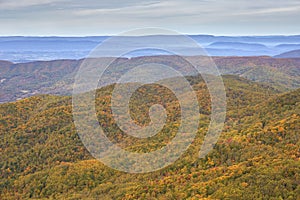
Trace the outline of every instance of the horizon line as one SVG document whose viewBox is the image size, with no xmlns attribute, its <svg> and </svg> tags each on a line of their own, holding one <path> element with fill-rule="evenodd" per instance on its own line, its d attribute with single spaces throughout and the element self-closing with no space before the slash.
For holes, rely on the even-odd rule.
<svg viewBox="0 0 300 200">
<path fill-rule="evenodd" d="M 135 36 L 136 35 L 128 36 L 120 36 L 122 37 L 126 37 L 153 36 L 174 36 L 178 35 L 193 36 L 203 36 L 222 37 L 278 37 L 282 36 L 287 37 L 291 37 L 300 36 L 300 32 L 299 34 L 266 34 L 252 35 L 254 34 L 244 35 L 222 35 L 216 34 L 218 35 L 210 34 L 176 34 L 172 35 L 170 34 L 163 35 L 165 34 L 141 35 Z M 86 37 L 118 37 L 118 35 L 114 35 L 112 34 L 110 35 L 106 34 L 104 35 L 0 35 L 0 37 L 41 37 L 39 38 L 48 37 L 56 37 L 61 38 L 66 37 L 70 37 L 74 38 L 79 37 L 81 38 Z"/>
</svg>

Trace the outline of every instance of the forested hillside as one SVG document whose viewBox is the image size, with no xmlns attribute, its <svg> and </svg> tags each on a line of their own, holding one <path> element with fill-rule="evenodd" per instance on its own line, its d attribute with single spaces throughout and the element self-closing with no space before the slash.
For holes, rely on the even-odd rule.
<svg viewBox="0 0 300 200">
<path fill-rule="evenodd" d="M 0 105 L 0 199 L 296 199 L 300 199 L 300 139 L 300 89 L 282 93 L 278 89 L 265 84 L 256 83 L 240 77 L 228 75 L 223 77 L 227 94 L 227 116 L 223 132 L 212 152 L 202 159 L 198 158 L 198 153 L 202 143 L 203 137 L 209 123 L 210 105 L 209 94 L 205 84 L 200 77 L 188 77 L 199 99 L 200 107 L 200 117 L 199 130 L 195 140 L 185 154 L 173 164 L 156 172 L 144 174 L 130 174 L 117 171 L 109 168 L 93 158 L 85 148 L 76 133 L 72 117 L 72 105 L 70 97 L 60 97 L 48 95 L 41 95 L 28 98 L 19 101 Z M 97 114 L 99 121 L 110 133 L 112 129 L 116 134 L 107 135 L 110 139 L 131 151 L 148 151 L 159 148 L 172 138 L 178 127 L 178 111 L 176 100 L 170 94 L 167 99 L 159 94 L 166 94 L 163 88 L 155 84 L 147 86 L 148 90 L 141 89 L 134 95 L 131 110 L 143 116 L 134 120 L 143 125 L 150 121 L 147 110 L 153 102 L 143 100 L 144 91 L 159 91 L 153 94 L 152 98 L 162 103 L 168 110 L 167 124 L 164 128 L 153 140 L 149 139 L 135 141 L 123 135 L 114 122 L 110 108 L 110 98 L 113 85 L 101 88 L 97 92 Z"/>
<path fill-rule="evenodd" d="M 71 95 L 75 75 L 77 71 L 82 63 L 82 60 L 57 60 L 55 61 L 44 61 L 25 63 L 14 64 L 9 62 L 0 61 L 0 103 L 14 101 L 18 99 L 33 96 L 40 94 Z M 268 57 L 212 57 L 221 74 L 232 74 L 240 76 L 256 82 L 264 83 L 283 91 L 292 90 L 300 87 L 300 59 L 296 58 L 284 59 Z M 117 59 L 112 65 L 112 77 L 117 77 L 121 74 L 123 74 L 131 67 L 144 62 L 149 62 L 165 64 L 186 73 L 183 75 L 197 75 L 191 71 L 179 56 L 148 56 L 146 57 L 138 57 L 130 59 L 124 58 Z M 201 66 L 205 60 L 198 56 L 188 58 Z M 101 80 L 103 85 L 112 83 L 117 80 L 110 80 Z M 99 58 L 99 62 L 106 58 Z"/>
</svg>

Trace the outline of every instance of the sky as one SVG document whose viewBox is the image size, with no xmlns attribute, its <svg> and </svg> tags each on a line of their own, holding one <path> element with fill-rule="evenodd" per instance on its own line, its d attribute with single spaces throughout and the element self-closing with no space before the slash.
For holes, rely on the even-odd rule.
<svg viewBox="0 0 300 200">
<path fill-rule="evenodd" d="M 235 35 L 300 35 L 300 0 L 262 0 L 258 1 L 242 0 L 161 0 L 148 0 L 144 1 L 138 0 L 42 0 L 0 0 L 0 36 L 10 36 L 15 35 L 22 36 L 76 36 L 115 35 L 133 29 L 149 27 L 154 27 L 173 30 L 180 33 L 187 34 Z"/>
</svg>

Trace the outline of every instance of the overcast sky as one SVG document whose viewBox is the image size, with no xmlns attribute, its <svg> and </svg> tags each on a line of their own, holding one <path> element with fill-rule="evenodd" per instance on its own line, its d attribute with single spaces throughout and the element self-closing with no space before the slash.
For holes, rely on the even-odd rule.
<svg viewBox="0 0 300 200">
<path fill-rule="evenodd" d="M 169 29 L 188 34 L 240 35 L 277 35 L 281 34 L 290 35 L 300 34 L 300 0 L 263 0 L 259 1 L 241 0 L 168 0 L 164 1 L 156 0 L 148 0 L 144 1 L 136 0 L 28 0 L 0 0 L 0 35 L 62 35 L 66 36 L 95 35 L 114 35 L 132 29 L 147 27 L 156 27 Z"/>
</svg>

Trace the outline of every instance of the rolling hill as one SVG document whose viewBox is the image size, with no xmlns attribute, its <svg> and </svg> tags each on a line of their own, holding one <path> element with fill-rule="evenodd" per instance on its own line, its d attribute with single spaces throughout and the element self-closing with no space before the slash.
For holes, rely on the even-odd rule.
<svg viewBox="0 0 300 200">
<path fill-rule="evenodd" d="M 227 93 L 227 100 L 228 108 L 225 126 L 221 136 L 213 150 L 203 159 L 198 158 L 197 154 L 205 131 L 209 122 L 209 97 L 207 89 L 201 77 L 188 77 L 200 101 L 200 110 L 201 120 L 196 138 L 186 153 L 175 163 L 154 173 L 142 174 L 129 174 L 110 169 L 91 157 L 89 153 L 82 144 L 76 132 L 72 119 L 71 98 L 47 95 L 40 95 L 0 105 L 0 149 L 1 153 L 0 164 L 0 199 L 7 199 L 299 199 L 300 189 L 299 131 L 300 119 L 300 89 L 282 93 L 270 86 L 250 81 L 241 77 L 227 75 L 223 77 Z M 108 136 L 116 142 L 126 141 L 122 144 L 134 151 L 139 151 L 144 148 L 156 148 L 165 143 L 165 137 L 176 130 L 176 119 L 177 113 L 175 100 L 168 98 L 165 105 L 169 105 L 171 121 L 157 138 L 159 142 L 152 141 L 151 145 L 147 145 L 147 141 L 134 143 L 128 138 L 123 136 L 114 124 L 109 106 L 109 98 L 114 85 L 110 85 L 97 90 L 97 109 L 99 122 L 110 130 L 114 130 L 115 134 Z M 147 106 L 138 106 L 145 103 L 137 94 L 132 107 L 134 111 L 144 113 L 138 121 L 143 124 L 147 123 Z M 157 91 L 153 95 L 154 99 L 160 98 L 164 91 L 155 85 L 148 85 Z M 143 96 L 145 90 L 140 89 L 140 95 Z"/>
<path fill-rule="evenodd" d="M 0 62 L 0 103 L 14 101 L 18 99 L 33 96 L 39 94 L 46 94 L 67 95 L 71 94 L 74 78 L 82 60 L 58 60 L 54 61 L 44 61 L 24 63 L 15 64 L 10 62 L 4 61 Z M 213 57 L 213 58 L 221 74 L 231 74 L 240 76 L 258 82 L 264 83 L 283 91 L 295 89 L 300 87 L 300 58 L 287 59 L 283 59 L 268 57 Z M 196 74 L 192 71 L 188 70 L 185 63 L 176 56 L 168 56 L 159 56 L 139 57 L 130 59 L 124 58 L 120 58 L 115 61 L 113 72 L 116 77 L 127 70 L 133 65 L 145 61 L 159 62 L 163 61 L 167 65 L 180 69 L 186 73 L 183 75 L 191 75 Z M 193 56 L 192 58 L 201 65 L 202 57 Z M 102 84 L 112 84 L 114 80 L 108 80 L 104 79 Z M 99 63 L 103 58 L 99 58 Z"/>
<path fill-rule="evenodd" d="M 291 50 L 293 51 L 286 52 L 276 56 L 274 57 L 278 58 L 300 58 L 300 50 Z"/>
</svg>

